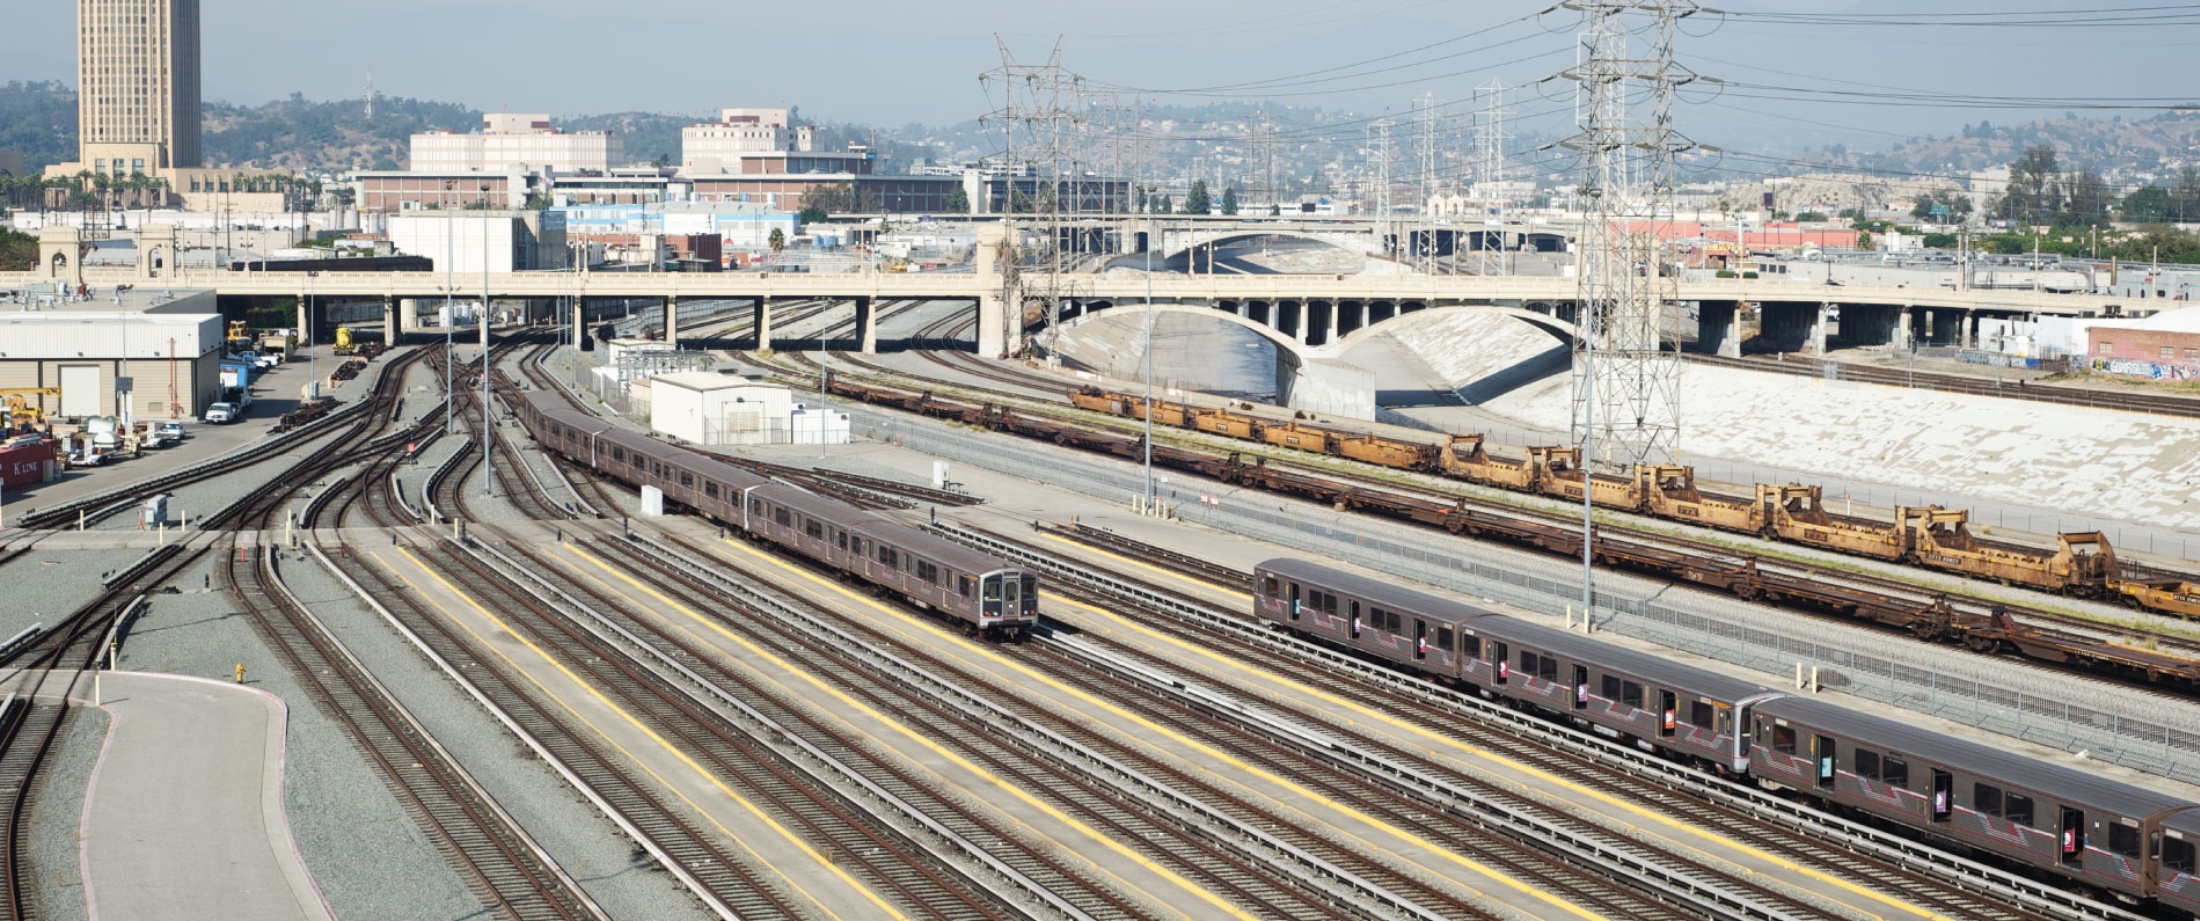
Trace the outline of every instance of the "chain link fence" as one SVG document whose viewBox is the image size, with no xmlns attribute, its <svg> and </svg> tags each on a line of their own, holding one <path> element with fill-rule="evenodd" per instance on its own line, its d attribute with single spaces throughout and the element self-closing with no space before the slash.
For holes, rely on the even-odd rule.
<svg viewBox="0 0 2200 921">
<path fill-rule="evenodd" d="M 2003 660 L 1888 637 L 1867 629 L 1798 615 L 1769 615 L 1765 608 L 1722 597 L 1664 601 L 1662 586 L 1647 596 L 1632 590 L 1645 580 L 1601 576 L 1592 618 L 1596 631 L 1617 633 L 1770 674 L 1767 684 L 1786 689 L 1798 673 L 1823 687 L 2127 767 L 2190 782 L 2200 782 L 2200 718 L 2189 705 L 2151 693 L 2019 668 Z M 1183 520 L 1537 612 L 1578 610 L 1582 593 L 1579 579 L 1552 579 L 1482 558 L 1508 555 L 1477 548 L 1472 542 L 1157 470 L 1156 495 Z M 846 404 L 856 435 L 894 443 L 934 456 L 1068 489 L 1128 508 L 1145 494 L 1143 475 L 1133 466 L 1028 441 L 1004 452 L 1002 440 L 856 404 Z"/>
</svg>

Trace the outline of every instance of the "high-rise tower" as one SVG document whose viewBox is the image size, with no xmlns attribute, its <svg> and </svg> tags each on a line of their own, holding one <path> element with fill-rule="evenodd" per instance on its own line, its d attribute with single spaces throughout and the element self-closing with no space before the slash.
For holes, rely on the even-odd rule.
<svg viewBox="0 0 2200 921">
<path fill-rule="evenodd" d="M 80 159 L 85 169 L 118 176 L 200 166 L 201 155 L 200 13 L 198 0 L 78 0 Z"/>
</svg>

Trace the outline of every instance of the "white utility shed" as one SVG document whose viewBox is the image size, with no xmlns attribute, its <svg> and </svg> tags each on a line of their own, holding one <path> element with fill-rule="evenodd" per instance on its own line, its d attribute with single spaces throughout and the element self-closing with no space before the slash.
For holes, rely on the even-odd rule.
<svg viewBox="0 0 2200 921">
<path fill-rule="evenodd" d="M 653 430 L 698 445 L 817 443 L 821 435 L 827 443 L 848 443 L 847 415 L 798 402 L 795 394 L 786 387 L 759 383 L 739 375 L 710 372 L 679 372 L 651 378 L 650 419 Z"/>
</svg>

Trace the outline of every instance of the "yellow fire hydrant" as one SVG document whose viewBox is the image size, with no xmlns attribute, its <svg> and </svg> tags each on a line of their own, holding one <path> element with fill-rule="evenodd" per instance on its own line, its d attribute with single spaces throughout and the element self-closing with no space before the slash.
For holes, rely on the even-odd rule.
<svg viewBox="0 0 2200 921">
<path fill-rule="evenodd" d="M 241 684 L 245 682 L 246 668 L 242 663 L 235 664 L 235 682 Z"/>
</svg>

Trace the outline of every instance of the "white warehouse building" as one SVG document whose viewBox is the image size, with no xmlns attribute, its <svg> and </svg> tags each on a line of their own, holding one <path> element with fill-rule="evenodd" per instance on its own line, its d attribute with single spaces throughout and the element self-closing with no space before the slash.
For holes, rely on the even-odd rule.
<svg viewBox="0 0 2200 921">
<path fill-rule="evenodd" d="M 225 349 L 225 331 L 213 291 L 96 288 L 88 299 L 67 294 L 65 285 L 40 284 L 17 293 L 0 305 L 0 389 L 16 391 L 26 405 L 63 420 L 110 416 L 126 421 L 196 417 L 220 397 L 221 385 L 219 364 Z"/>
<path fill-rule="evenodd" d="M 832 409 L 798 402 L 790 388 L 763 384 L 738 375 L 699 371 L 657 375 L 650 382 L 650 421 L 653 431 L 697 445 L 819 444 L 847 444 L 850 439 L 849 417 Z"/>
</svg>

